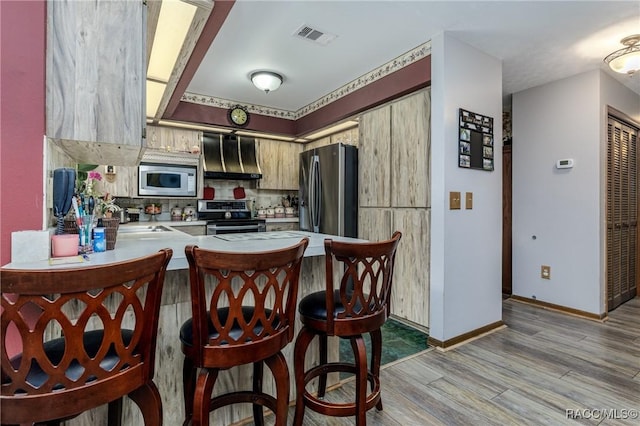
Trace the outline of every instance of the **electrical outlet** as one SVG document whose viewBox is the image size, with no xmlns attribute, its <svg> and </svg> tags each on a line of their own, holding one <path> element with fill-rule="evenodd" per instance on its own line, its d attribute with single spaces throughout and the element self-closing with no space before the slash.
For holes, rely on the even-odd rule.
<svg viewBox="0 0 640 426">
<path fill-rule="evenodd" d="M 550 279 L 551 275 L 551 267 L 547 265 L 542 265 L 541 268 L 541 278 L 546 279 Z"/>
</svg>

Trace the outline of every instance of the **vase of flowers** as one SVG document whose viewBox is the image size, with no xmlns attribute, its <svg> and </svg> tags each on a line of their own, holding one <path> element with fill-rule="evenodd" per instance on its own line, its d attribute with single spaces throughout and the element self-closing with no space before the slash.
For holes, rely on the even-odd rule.
<svg viewBox="0 0 640 426">
<path fill-rule="evenodd" d="M 102 181 L 102 176 L 99 172 L 95 171 L 89 171 L 86 179 L 79 189 L 80 189 L 80 192 L 85 194 L 85 196 L 94 196 L 94 197 L 99 195 L 97 188 L 96 189 L 97 182 Z"/>
</svg>

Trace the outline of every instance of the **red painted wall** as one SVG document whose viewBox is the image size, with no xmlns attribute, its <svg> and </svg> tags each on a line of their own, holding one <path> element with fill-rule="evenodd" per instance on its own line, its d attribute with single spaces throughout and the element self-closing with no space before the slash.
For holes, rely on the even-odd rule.
<svg viewBox="0 0 640 426">
<path fill-rule="evenodd" d="M 0 5 L 0 98 L 1 102 L 0 111 L 0 266 L 11 261 L 11 232 L 19 230 L 42 230 L 43 211 L 43 137 L 45 133 L 45 89 L 46 1 L 19 1 L 1 0 Z"/>
</svg>

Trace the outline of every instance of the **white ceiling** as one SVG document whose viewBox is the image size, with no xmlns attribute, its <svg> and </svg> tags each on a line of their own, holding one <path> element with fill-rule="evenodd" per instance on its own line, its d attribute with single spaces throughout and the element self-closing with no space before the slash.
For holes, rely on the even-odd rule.
<svg viewBox="0 0 640 426">
<path fill-rule="evenodd" d="M 503 93 L 507 95 L 535 86 L 591 70 L 601 68 L 640 95 L 640 75 L 630 76 L 617 74 L 609 70 L 602 60 L 606 55 L 623 47 L 619 42 L 625 36 L 640 33 L 640 1 L 632 1 L 378 1 L 298 1 L 237 0 L 228 17 L 186 90 L 190 93 L 291 111 L 296 111 L 373 69 L 430 40 L 434 35 L 446 31 L 452 36 L 503 61 Z M 275 71 L 284 75 L 284 84 L 276 91 L 266 94 L 252 86 L 248 75 L 257 68 Z M 321 46 L 292 36 L 302 24 L 339 36 L 327 46 Z"/>
</svg>

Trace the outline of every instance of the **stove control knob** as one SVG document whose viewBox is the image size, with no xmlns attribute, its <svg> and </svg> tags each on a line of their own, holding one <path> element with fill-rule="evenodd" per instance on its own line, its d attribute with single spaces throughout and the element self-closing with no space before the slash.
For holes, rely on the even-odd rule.
<svg viewBox="0 0 640 426">
<path fill-rule="evenodd" d="M 226 219 L 230 219 L 232 216 L 232 215 L 230 211 L 226 211 L 225 213 L 225 217 Z"/>
</svg>

